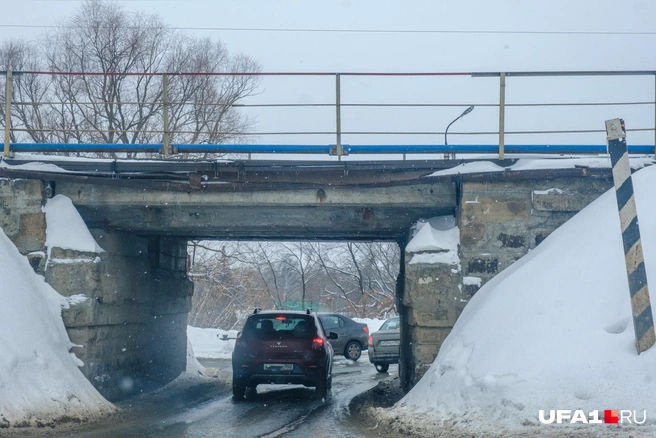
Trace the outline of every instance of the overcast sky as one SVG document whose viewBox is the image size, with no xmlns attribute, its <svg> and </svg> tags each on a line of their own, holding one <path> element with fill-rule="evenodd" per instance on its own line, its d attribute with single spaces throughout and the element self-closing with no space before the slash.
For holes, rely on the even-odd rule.
<svg viewBox="0 0 656 438">
<path fill-rule="evenodd" d="M 328 1 L 306 0 L 127 0 L 118 2 L 127 9 L 158 13 L 172 27 L 222 40 L 231 51 L 251 55 L 268 72 L 449 72 L 575 70 L 656 70 L 656 2 L 645 0 L 554 0 L 544 1 L 518 0 L 420 1 L 354 0 Z M 400 110 L 394 116 L 374 110 L 347 109 L 344 113 L 344 130 L 401 130 L 440 131 L 470 103 L 498 103 L 498 79 L 462 78 L 406 78 L 400 79 L 344 78 L 343 83 L 343 102 L 463 102 L 460 108 L 434 109 L 430 111 Z M 637 78 L 596 79 L 592 78 L 548 79 L 508 79 L 507 102 L 566 101 L 654 101 L 654 76 Z M 543 109 L 509 109 L 507 129 L 550 129 L 557 118 L 558 129 L 600 129 L 607 118 L 625 117 L 628 127 L 654 128 L 654 106 L 611 107 L 576 109 Z M 0 38 L 34 38 L 45 29 L 13 26 L 49 26 L 72 14 L 82 2 L 75 0 L 24 0 L 5 4 L 5 13 L 0 20 Z M 265 79 L 259 100 L 319 103 L 335 102 L 333 78 L 290 79 Z M 456 124 L 451 132 L 498 130 L 497 108 L 479 108 Z M 277 117 L 258 109 L 258 131 L 293 128 L 295 116 L 276 113 Z M 506 142 L 604 143 L 603 137 L 577 135 L 573 137 L 509 138 Z M 305 123 L 304 130 L 334 129 L 334 109 L 320 109 Z M 653 143 L 654 133 L 632 133 L 633 143 Z M 483 137 L 454 136 L 450 143 L 476 143 Z M 410 143 L 441 143 L 440 138 L 414 137 Z M 343 142 L 362 143 L 363 137 L 351 137 Z M 401 142 L 400 138 L 387 138 L 384 142 Z M 259 142 L 275 142 L 270 137 Z M 366 143 L 380 139 L 371 136 Z M 351 32 L 377 30 L 388 32 Z M 384 120 L 382 127 L 373 122 Z M 281 31 L 255 29 L 287 29 Z"/>
</svg>

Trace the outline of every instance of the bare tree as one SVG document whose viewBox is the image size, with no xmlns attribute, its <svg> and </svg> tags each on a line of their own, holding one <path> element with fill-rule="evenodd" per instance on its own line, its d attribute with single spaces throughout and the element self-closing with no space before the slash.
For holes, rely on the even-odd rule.
<svg viewBox="0 0 656 438">
<path fill-rule="evenodd" d="M 253 307 L 284 309 L 296 301 L 305 308 L 309 302 L 320 303 L 322 308 L 359 317 L 386 317 L 396 314 L 395 299 L 396 279 L 399 269 L 399 247 L 395 244 L 386 242 L 356 243 L 276 242 L 190 242 L 190 251 L 194 260 L 190 275 L 196 284 L 190 320 L 192 324 L 206 324 L 201 326 L 228 328 L 252 311 Z"/>
<path fill-rule="evenodd" d="M 189 324 L 198 327 L 217 327 L 227 329 L 235 328 L 242 324 L 246 316 L 256 307 L 267 308 L 271 306 L 271 301 L 267 295 L 261 292 L 265 289 L 257 272 L 247 263 L 241 262 L 241 249 L 238 244 L 223 242 L 190 242 L 189 251 L 192 256 L 192 263 L 189 274 L 195 283 L 195 289 L 192 301 L 192 308 L 189 315 Z"/>
<path fill-rule="evenodd" d="M 212 144 L 240 140 L 251 124 L 250 120 L 239 113 L 233 105 L 254 92 L 259 83 L 259 77 L 251 75 L 219 75 L 227 73 L 258 73 L 262 68 L 249 57 L 242 55 L 232 56 L 220 42 L 192 37 L 169 29 L 157 15 L 129 13 L 116 3 L 90 0 L 81 6 L 78 12 L 45 37 L 39 48 L 24 43 L 8 42 L 0 50 L 1 67 L 7 70 L 46 70 L 58 73 L 50 76 L 27 74 L 16 76 L 14 96 L 31 105 L 14 105 L 12 118 L 31 141 L 63 143 L 161 143 L 163 134 L 163 73 L 168 73 L 169 128 L 172 143 Z M 193 75 L 189 73 L 206 73 L 206 75 Z"/>
<path fill-rule="evenodd" d="M 51 123 L 56 126 L 57 121 L 53 120 L 49 112 L 44 106 L 38 105 L 21 104 L 13 106 L 11 141 L 16 142 L 27 138 L 24 132 L 32 132 L 31 140 L 37 142 L 44 142 L 47 137 L 47 133 L 39 129 L 47 123 Z M 42 69 L 38 55 L 38 48 L 36 44 L 17 40 L 11 40 L 3 43 L 0 49 L 0 65 L 5 70 L 27 71 Z M 13 92 L 13 100 L 21 102 L 36 102 L 48 99 L 51 91 L 50 85 L 47 77 L 35 75 L 16 75 L 13 79 L 14 83 Z M 6 81 L 0 94 L 0 113 L 1 123 L 4 128 L 6 93 Z"/>
<path fill-rule="evenodd" d="M 371 303 L 370 308 L 376 308 L 376 316 L 387 318 L 388 314 L 397 314 L 396 303 L 396 284 L 399 273 L 400 257 L 400 250 L 397 244 L 388 242 L 372 242 L 365 244 L 359 244 L 366 259 L 364 263 L 366 267 L 367 285 L 365 292 Z"/>
<path fill-rule="evenodd" d="M 281 289 L 278 278 L 280 274 L 276 268 L 278 255 L 278 252 L 272 249 L 272 244 L 263 242 L 257 242 L 253 244 L 248 243 L 244 245 L 247 249 L 242 252 L 244 261 L 245 261 L 256 269 L 266 289 L 266 293 L 272 300 L 276 309 L 283 309 L 287 298 L 285 291 Z"/>
<path fill-rule="evenodd" d="M 318 266 L 315 260 L 312 256 L 313 253 L 311 244 L 307 242 L 282 243 L 281 245 L 286 254 L 281 259 L 282 265 L 290 270 L 296 278 L 295 282 L 297 290 L 300 290 L 301 300 L 301 309 L 305 309 L 306 305 L 306 300 L 308 296 L 308 284 L 318 272 Z"/>
<path fill-rule="evenodd" d="M 399 267 L 399 250 L 397 245 L 385 242 L 365 243 L 356 243 L 349 242 L 326 246 L 314 246 L 318 262 L 321 266 L 330 282 L 324 289 L 324 296 L 329 297 L 338 297 L 342 299 L 350 310 L 338 309 L 340 311 L 348 313 L 352 312 L 355 316 L 366 317 L 385 316 L 390 313 L 395 314 L 395 293 L 396 277 Z"/>
</svg>

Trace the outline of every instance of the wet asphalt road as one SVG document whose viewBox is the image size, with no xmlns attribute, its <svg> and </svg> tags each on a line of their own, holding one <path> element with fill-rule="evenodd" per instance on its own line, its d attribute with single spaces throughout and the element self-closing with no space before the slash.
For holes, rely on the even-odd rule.
<svg viewBox="0 0 656 438">
<path fill-rule="evenodd" d="M 248 438 L 252 437 L 271 438 L 277 437 L 300 438 L 356 438 L 367 438 L 377 436 L 373 431 L 369 432 L 350 419 L 348 405 L 353 397 L 375 386 L 380 379 L 396 373 L 397 365 L 390 366 L 390 374 L 378 374 L 368 360 L 364 354 L 357 363 L 347 361 L 339 356 L 335 358 L 332 394 L 325 400 L 316 399 L 314 388 L 286 385 L 260 385 L 257 389 L 257 395 L 251 400 L 234 402 L 228 389 L 216 394 L 210 399 L 201 403 L 184 405 L 177 409 L 162 409 L 159 415 L 155 413 L 144 418 L 108 425 L 86 431 L 52 435 L 59 437 L 84 438 L 186 438 L 231 437 Z M 204 367 L 215 367 L 230 370 L 230 361 L 202 360 Z"/>
</svg>

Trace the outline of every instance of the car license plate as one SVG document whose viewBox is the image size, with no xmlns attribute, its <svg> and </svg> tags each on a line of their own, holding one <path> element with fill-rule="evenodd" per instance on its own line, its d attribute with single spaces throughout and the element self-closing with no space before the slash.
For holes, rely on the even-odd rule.
<svg viewBox="0 0 656 438">
<path fill-rule="evenodd" d="M 401 343 L 400 342 L 395 340 L 393 341 L 381 341 L 380 344 L 382 346 L 397 346 Z"/>
<path fill-rule="evenodd" d="M 269 371 L 292 371 L 293 369 L 293 364 L 264 364 L 264 370 Z"/>
</svg>

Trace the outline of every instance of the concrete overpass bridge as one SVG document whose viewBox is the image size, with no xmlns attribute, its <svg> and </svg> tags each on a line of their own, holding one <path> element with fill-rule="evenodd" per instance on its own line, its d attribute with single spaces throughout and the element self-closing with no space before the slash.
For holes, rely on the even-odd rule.
<svg viewBox="0 0 656 438">
<path fill-rule="evenodd" d="M 403 240 L 410 226 L 419 218 L 454 213 L 456 204 L 455 184 L 443 178 L 422 178 L 436 170 L 454 164 L 437 161 L 417 163 L 407 162 L 362 162 L 354 163 L 237 161 L 216 163 L 180 162 L 150 163 L 150 169 L 137 162 L 128 163 L 112 162 L 116 166 L 130 166 L 123 170 L 103 172 L 94 169 L 93 176 L 64 174 L 39 176 L 52 179 L 53 192 L 70 197 L 90 227 L 126 230 L 143 235 L 163 235 L 196 239 L 253 240 Z M 20 171 L 4 170 L 18 176 Z"/>
<path fill-rule="evenodd" d="M 0 165 L 0 196 L 4 202 L 0 226 L 32 264 L 60 294 L 85 294 L 89 299 L 63 313 L 72 342 L 84 346 L 73 350 L 85 363 L 83 371 L 104 395 L 115 400 L 135 391 L 161 385 L 177 376 L 185 367 L 187 313 L 190 309 L 193 284 L 186 275 L 188 239 L 264 240 L 322 240 L 395 241 L 401 246 L 402 261 L 397 286 L 397 305 L 403 321 L 403 359 L 400 369 L 404 386 L 409 389 L 427 369 L 464 306 L 479 287 L 539 243 L 575 213 L 613 185 L 610 169 L 582 166 L 549 169 L 515 170 L 516 159 L 491 160 L 500 167 L 498 172 L 448 173 L 454 165 L 476 163 L 447 160 L 368 162 L 273 162 L 241 161 L 211 162 L 139 162 L 119 160 L 68 160 L 32 157 L 28 160 L 6 159 Z M 56 193 L 70 198 L 104 252 L 96 254 L 53 248 L 45 270 L 45 221 L 42 205 Z M 460 231 L 459 264 L 426 263 L 404 250 L 417 220 L 454 214 Z M 641 163 L 654 161 L 647 157 Z"/>
<path fill-rule="evenodd" d="M 603 121 L 621 114 L 627 120 L 629 153 L 642 155 L 641 164 L 653 163 L 655 127 L 654 71 L 438 73 L 200 73 L 6 72 L 5 77 L 4 151 L 0 169 L 0 226 L 35 268 L 62 295 L 84 294 L 90 299 L 64 312 L 65 323 L 89 379 L 107 398 L 118 399 L 139 390 L 161 385 L 176 377 L 185 367 L 187 315 L 194 286 L 186 275 L 186 244 L 189 239 L 395 241 L 403 254 L 397 286 L 397 303 L 403 324 L 401 379 L 407 389 L 423 375 L 466 303 L 479 287 L 540 243 L 544 238 L 612 185 L 610 166 L 590 166 L 586 160 L 565 167 L 553 161 L 530 168 L 517 163 L 518 156 L 561 158 L 568 154 L 607 157 Z M 104 252 L 96 254 L 51 247 L 46 266 L 44 203 L 56 193 L 69 197 Z M 454 214 L 460 234 L 457 263 L 426 263 L 423 254 L 404 251 L 418 219 Z M 283 87 L 268 81 L 266 92 L 233 100 L 206 102 L 200 96 L 177 97 L 168 93 L 195 75 L 208 79 L 241 77 L 289 81 Z M 263 128 L 252 132 L 224 132 L 178 117 L 190 107 L 214 118 L 221 116 L 200 110 L 255 111 Z M 57 84 L 80 81 L 97 86 L 121 83 L 121 87 L 82 95 L 68 94 L 70 101 L 58 101 Z M 113 158 L 88 160 L 24 154 L 45 153 L 71 156 L 91 153 Z M 39 101 L 20 87 L 37 83 L 53 93 L 40 95 Z M 449 172 L 454 166 L 478 164 L 479 171 Z M 120 94 L 148 82 L 148 93 Z M 92 95 L 116 96 L 115 101 L 90 101 Z M 134 102 L 135 95 L 149 96 L 149 101 Z M 286 161 L 280 154 L 303 154 Z M 317 154 L 324 161 L 301 161 Z M 276 160 L 258 161 L 259 154 Z M 312 84 L 303 92 L 303 79 Z M 119 79 L 94 82 L 90 78 Z M 358 153 L 372 158 L 361 162 Z"/>
</svg>

